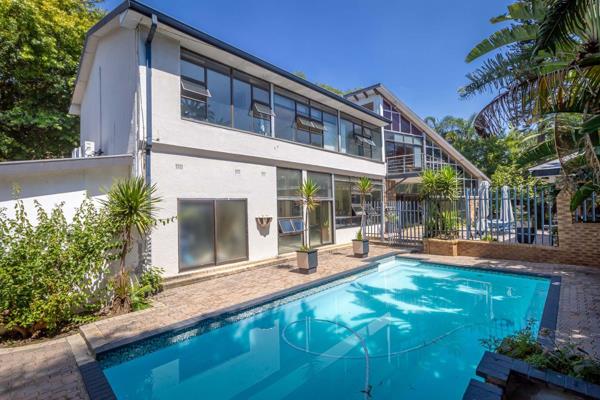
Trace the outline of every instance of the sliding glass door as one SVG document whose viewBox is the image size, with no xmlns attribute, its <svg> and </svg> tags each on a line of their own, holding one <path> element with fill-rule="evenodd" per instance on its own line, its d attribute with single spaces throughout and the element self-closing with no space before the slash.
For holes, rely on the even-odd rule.
<svg viewBox="0 0 600 400">
<path fill-rule="evenodd" d="M 247 206 L 246 200 L 180 200 L 178 208 L 179 244 L 179 260 L 180 270 L 246 260 L 248 257 Z"/>
</svg>

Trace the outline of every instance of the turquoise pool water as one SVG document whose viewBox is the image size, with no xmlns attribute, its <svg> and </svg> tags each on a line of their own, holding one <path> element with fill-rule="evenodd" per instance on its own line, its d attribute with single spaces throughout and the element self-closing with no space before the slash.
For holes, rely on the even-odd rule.
<svg viewBox="0 0 600 400">
<path fill-rule="evenodd" d="M 204 326 L 142 342 L 99 358 L 107 378 L 118 399 L 396 399 L 403 398 L 426 399 L 460 399 L 484 351 L 478 340 L 491 336 L 502 337 L 525 326 L 530 319 L 540 321 L 550 283 L 549 279 L 449 267 L 397 258 L 382 261 L 376 268 L 321 290 L 296 296 L 208 327 Z"/>
</svg>

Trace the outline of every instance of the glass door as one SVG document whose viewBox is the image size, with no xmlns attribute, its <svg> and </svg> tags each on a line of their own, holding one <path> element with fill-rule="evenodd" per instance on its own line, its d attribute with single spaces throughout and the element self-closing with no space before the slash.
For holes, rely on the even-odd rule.
<svg viewBox="0 0 600 400">
<path fill-rule="evenodd" d="M 310 245 L 314 247 L 333 243 L 332 226 L 332 201 L 320 201 L 314 210 L 310 212 L 309 217 L 310 241 Z"/>
<path fill-rule="evenodd" d="M 179 266 L 181 270 L 245 260 L 248 256 L 247 207 L 246 200 L 194 200 L 180 200 L 178 208 L 179 248 Z"/>
</svg>

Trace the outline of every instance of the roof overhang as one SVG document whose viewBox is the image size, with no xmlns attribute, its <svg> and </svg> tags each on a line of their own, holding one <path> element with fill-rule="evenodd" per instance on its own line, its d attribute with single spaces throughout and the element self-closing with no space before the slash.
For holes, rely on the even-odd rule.
<svg viewBox="0 0 600 400">
<path fill-rule="evenodd" d="M 250 54 L 245 52 L 135 0 L 126 0 L 95 25 L 87 34 L 77 79 L 69 113 L 78 114 L 84 91 L 86 86 L 98 41 L 102 36 L 119 27 L 133 29 L 138 26 L 149 28 L 151 21 L 152 14 L 157 15 L 158 25 L 157 33 L 168 37 L 180 42 L 181 46 L 233 67 L 241 71 L 265 80 L 310 99 L 341 111 L 380 127 L 384 126 L 391 121 L 378 114 L 362 107 L 345 98 L 323 88 Z"/>
<path fill-rule="evenodd" d="M 465 169 L 474 176 L 480 179 L 490 181 L 488 177 L 457 150 L 439 134 L 435 131 L 402 101 L 398 98 L 388 89 L 382 84 L 380 83 L 346 94 L 345 98 L 353 98 L 357 101 L 375 93 L 379 94 L 392 104 L 404 114 L 408 116 L 419 128 L 426 133 L 429 138 L 443 149 L 450 155 L 462 164 Z"/>
</svg>

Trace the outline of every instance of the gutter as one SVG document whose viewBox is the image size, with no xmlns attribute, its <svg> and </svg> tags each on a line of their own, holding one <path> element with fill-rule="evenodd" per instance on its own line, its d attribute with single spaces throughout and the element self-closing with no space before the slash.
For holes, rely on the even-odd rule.
<svg viewBox="0 0 600 400">
<path fill-rule="evenodd" d="M 146 134 L 145 157 L 145 180 L 147 185 L 151 185 L 151 159 L 152 143 L 153 139 L 152 134 L 152 42 L 157 28 L 158 20 L 156 15 L 152 14 L 151 18 L 152 20 L 151 27 L 145 42 L 146 75 Z"/>
</svg>

